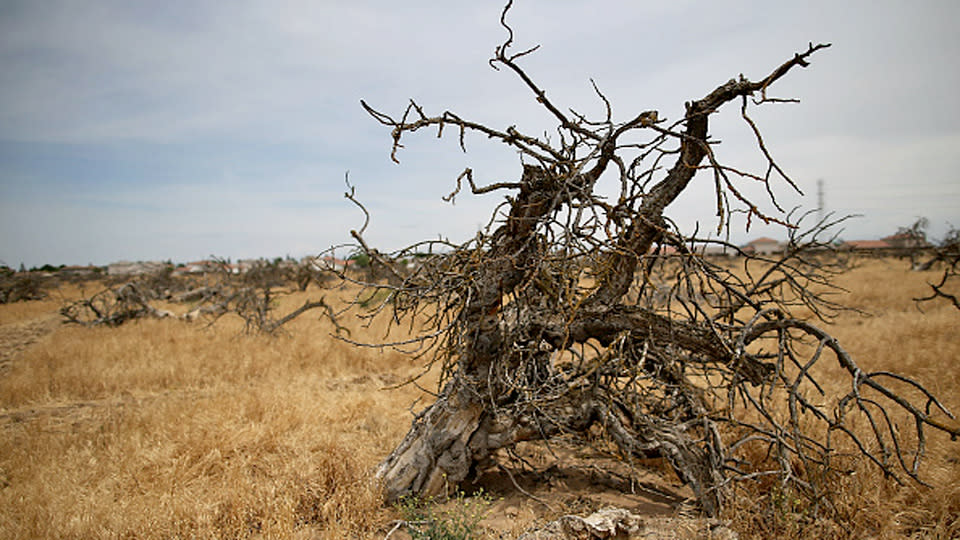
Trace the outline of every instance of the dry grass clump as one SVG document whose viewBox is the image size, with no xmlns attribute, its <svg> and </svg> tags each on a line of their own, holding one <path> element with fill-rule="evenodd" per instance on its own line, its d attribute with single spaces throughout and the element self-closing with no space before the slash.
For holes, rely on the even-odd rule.
<svg viewBox="0 0 960 540">
<path fill-rule="evenodd" d="M 829 484 L 836 508 L 836 519 L 813 519 L 809 503 L 797 494 L 780 490 L 775 481 L 748 489 L 727 514 L 743 538 L 767 538 L 775 536 L 787 538 L 960 538 L 960 444 L 937 432 L 927 440 L 926 457 L 920 472 L 921 478 L 933 487 L 926 487 L 909 481 L 903 485 L 883 476 L 870 462 L 856 455 L 855 448 L 850 444 L 836 462 L 848 469 Z M 868 314 L 844 313 L 828 329 L 865 371 L 890 370 L 916 379 L 937 395 L 952 413 L 960 414 L 960 341 L 957 330 L 960 326 L 960 313 L 946 302 L 925 304 L 922 312 L 912 298 L 926 295 L 928 281 L 936 279 L 936 272 L 912 272 L 908 261 L 887 259 L 859 261 L 855 269 L 839 278 L 838 284 L 847 290 L 837 300 L 846 305 L 863 310 Z M 847 377 L 830 377 L 835 366 L 823 365 L 819 380 L 830 394 L 849 391 Z M 912 420 L 902 416 L 893 416 L 897 429 L 906 435 L 913 429 Z M 851 425 L 866 431 L 866 423 L 854 421 Z"/>
<path fill-rule="evenodd" d="M 144 320 L 113 329 L 60 327 L 16 353 L 0 373 L 0 538 L 382 538 L 394 511 L 383 506 L 371 472 L 409 428 L 411 402 L 426 397 L 414 387 L 385 391 L 380 388 L 402 382 L 418 371 L 399 353 L 356 348 L 330 337 L 334 327 L 317 313 L 292 321 L 278 337 L 244 335 L 242 321 L 224 317 L 213 327 L 173 320 Z M 938 435 L 930 437 L 922 478 L 934 486 L 897 485 L 861 459 L 848 458 L 849 472 L 835 479 L 837 519 L 812 522 L 806 502 L 773 486 L 768 497 L 755 490 L 740 499 L 727 515 L 742 538 L 909 537 L 947 538 L 960 536 L 960 445 Z M 922 314 L 910 298 L 925 294 L 925 284 L 935 273 L 910 272 L 907 261 L 866 261 L 839 281 L 848 291 L 842 301 L 874 315 L 843 314 L 830 330 L 866 370 L 889 369 L 917 378 L 942 397 L 946 407 L 960 413 L 960 339 L 956 338 L 960 312 L 945 304 L 926 304 Z M 54 315 L 59 305 L 56 299 L 0 306 L 0 328 Z M 356 320 L 348 321 L 354 338 L 376 341 L 387 333 L 382 321 L 364 330 Z M 279 312 L 320 296 L 313 290 L 280 300 Z M 522 513 L 514 520 L 535 520 Z"/>
<path fill-rule="evenodd" d="M 103 407 L 58 417 L 35 417 L 30 424 L 7 429 L 7 438 L 2 444 L 8 487 L 4 489 L 3 531 L 12 537 L 82 538 L 132 535 L 138 537 L 244 537 L 256 532 L 276 537 L 287 537 L 308 525 L 348 533 L 371 528 L 380 503 L 366 471 L 377 457 L 357 437 L 324 428 L 334 422 L 318 408 L 325 406 L 335 415 L 338 407 L 319 398 L 311 405 L 294 398 L 293 404 L 274 389 L 254 388 L 243 395 L 222 394 L 200 397 L 188 393 L 138 405 Z M 372 405 L 364 413 L 383 414 Z"/>
<path fill-rule="evenodd" d="M 410 376 L 410 361 L 397 354 L 358 349 L 328 337 L 326 323 L 308 319 L 279 339 L 240 335 L 239 322 L 208 328 L 176 321 L 146 320 L 113 329 L 63 327 L 17 357 L 0 382 L 0 537 L 31 538 L 310 537 L 319 533 L 324 538 L 367 537 L 386 520 L 371 470 L 409 426 L 409 405 L 419 394 L 410 388 L 386 393 L 379 388 Z"/>
<path fill-rule="evenodd" d="M 5 325 L 21 323 L 38 318 L 50 316 L 58 310 L 60 305 L 60 300 L 52 296 L 45 299 L 26 302 L 17 302 L 0 305 L 0 325 Z"/>
</svg>

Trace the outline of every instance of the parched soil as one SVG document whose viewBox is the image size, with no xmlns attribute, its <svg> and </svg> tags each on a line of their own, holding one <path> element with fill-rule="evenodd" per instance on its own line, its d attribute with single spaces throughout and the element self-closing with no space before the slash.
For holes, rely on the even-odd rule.
<svg viewBox="0 0 960 540">
<path fill-rule="evenodd" d="M 692 492 L 659 462 L 628 464 L 612 455 L 605 455 L 601 449 L 587 447 L 580 441 L 559 440 L 549 443 L 521 443 L 512 456 L 500 455 L 496 462 L 508 465 L 496 465 L 480 474 L 471 489 L 481 487 L 485 492 L 498 494 L 481 525 L 501 538 L 516 538 L 525 533 L 531 538 L 567 538 L 545 530 L 536 535 L 531 533 L 531 524 L 542 523 L 572 515 L 584 517 L 603 509 L 621 509 L 642 518 L 644 533 L 639 537 L 654 539 L 691 539 L 723 536 L 711 535 L 711 527 L 721 526 L 721 522 L 684 515 L 691 509 Z"/>
<path fill-rule="evenodd" d="M 572 441 L 558 440 L 548 445 L 541 443 L 520 443 L 512 457 L 505 455 L 498 456 L 497 463 L 511 464 L 507 466 L 498 465 L 478 475 L 477 484 L 489 491 L 512 494 L 499 502 L 496 506 L 502 506 L 506 514 L 512 513 L 511 506 L 530 504 L 549 511 L 551 507 L 589 511 L 611 506 L 625 509 L 637 514 L 654 515 L 674 514 L 693 494 L 678 481 L 670 481 L 671 473 L 661 474 L 644 463 L 632 468 L 621 460 Z"/>
</svg>

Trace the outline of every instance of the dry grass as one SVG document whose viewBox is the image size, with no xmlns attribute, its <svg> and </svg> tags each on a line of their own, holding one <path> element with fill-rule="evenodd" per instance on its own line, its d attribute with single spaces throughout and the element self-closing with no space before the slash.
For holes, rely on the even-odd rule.
<svg viewBox="0 0 960 540">
<path fill-rule="evenodd" d="M 385 393 L 378 389 L 411 373 L 409 361 L 398 354 L 356 349 L 326 336 L 331 329 L 319 321 L 302 320 L 283 338 L 241 336 L 239 321 L 226 321 L 211 329 L 175 321 L 148 320 L 114 329 L 62 327 L 15 358 L 0 384 L 0 538 L 178 537 L 308 537 L 315 532 L 325 538 L 367 537 L 386 520 L 369 472 L 409 426 L 408 406 L 418 393 L 408 389 Z"/>
<path fill-rule="evenodd" d="M 729 517 L 740 524 L 737 528 L 745 538 L 948 538 L 960 538 L 960 444 L 938 433 L 930 437 L 921 478 L 935 487 L 929 488 L 912 483 L 901 486 L 883 475 L 863 459 L 854 464 L 855 472 L 837 480 L 833 486 L 840 514 L 845 518 L 842 522 L 822 520 L 812 524 L 804 520 L 804 503 L 784 493 L 777 502 L 748 496 L 729 512 Z M 854 270 L 842 276 L 837 283 L 847 290 L 838 298 L 843 304 L 865 310 L 868 314 L 843 313 L 829 329 L 865 371 L 890 370 L 915 378 L 936 394 L 951 411 L 960 414 L 960 313 L 945 302 L 924 304 L 922 313 L 911 299 L 928 294 L 927 282 L 938 279 L 936 272 L 910 272 L 908 260 L 862 260 Z M 848 390 L 846 377 L 829 378 L 830 366 L 825 366 L 826 389 L 841 393 Z M 912 421 L 901 416 L 898 424 L 906 434 L 911 429 Z"/>
<path fill-rule="evenodd" d="M 0 305 L 0 326 L 25 322 L 36 318 L 49 316 L 51 313 L 55 313 L 59 308 L 59 299 L 56 297 L 52 297 L 42 300 L 27 302 L 19 302 Z"/>
<path fill-rule="evenodd" d="M 411 402 L 422 395 L 415 389 L 379 390 L 417 372 L 399 353 L 354 348 L 330 338 L 330 324 L 310 317 L 292 322 L 285 336 L 274 338 L 241 335 L 242 322 L 228 319 L 211 328 L 169 320 L 144 321 L 113 329 L 59 327 L 14 355 L 0 375 L 0 538 L 169 538 L 174 537 L 381 538 L 394 511 L 383 508 L 370 472 L 409 428 Z M 870 317 L 843 315 L 831 330 L 866 369 L 888 368 L 918 378 L 943 397 L 947 407 L 960 413 L 959 312 L 945 305 L 930 305 L 920 314 L 910 297 L 924 294 L 924 283 L 935 275 L 909 272 L 907 262 L 870 260 L 841 280 L 849 292 L 845 301 L 875 314 Z M 848 522 L 801 526 L 788 511 L 772 516 L 769 508 L 746 501 L 729 511 L 741 535 L 797 537 L 949 537 L 960 532 L 960 445 L 940 436 L 932 437 L 923 477 L 937 488 L 893 484 L 865 465 L 836 483 Z M 60 304 L 54 300 L 0 306 L 0 329 L 50 316 Z M 374 340 L 383 335 L 383 326 L 366 333 Z M 286 300 L 293 306 L 304 301 L 301 295 Z"/>
</svg>

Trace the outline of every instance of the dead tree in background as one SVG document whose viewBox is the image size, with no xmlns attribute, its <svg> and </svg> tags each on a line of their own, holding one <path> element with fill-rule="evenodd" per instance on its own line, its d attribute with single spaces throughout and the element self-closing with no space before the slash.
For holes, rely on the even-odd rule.
<svg viewBox="0 0 960 540">
<path fill-rule="evenodd" d="M 282 315 L 277 314 L 278 300 L 296 290 L 303 291 L 310 282 L 322 283 L 326 278 L 315 268 L 306 267 L 309 263 L 283 266 L 279 262 L 258 261 L 241 273 L 235 273 L 233 267 L 224 260 L 217 260 L 217 275 L 196 279 L 174 277 L 169 269 L 139 277 L 131 281 L 120 281 L 92 296 L 64 303 L 60 311 L 66 322 L 89 326 L 118 326 L 132 320 L 148 317 L 158 318 L 177 317 L 173 312 L 155 307 L 158 301 L 192 304 L 192 309 L 178 317 L 190 321 L 205 318 L 212 325 L 221 317 L 230 314 L 239 316 L 245 322 L 245 331 L 251 333 L 274 334 L 289 322 L 310 310 L 323 309 L 323 316 L 333 321 L 339 333 L 346 330 L 337 323 L 334 312 L 322 297 L 318 300 L 307 300 L 301 306 Z"/>
<path fill-rule="evenodd" d="M 475 196 L 501 190 L 509 193 L 484 231 L 465 243 L 426 242 L 387 256 L 369 250 L 359 230 L 352 233 L 364 251 L 384 265 L 429 248 L 435 252 L 397 284 L 372 284 L 390 295 L 377 309 L 397 321 L 425 321 L 424 334 L 408 341 L 378 345 L 401 349 L 440 365 L 443 377 L 436 401 L 416 416 L 409 433 L 378 468 L 388 502 L 405 495 L 433 495 L 489 465 L 495 451 L 529 440 L 545 440 L 599 430 L 625 459 L 664 457 L 692 489 L 706 513 L 716 513 L 736 481 L 774 477 L 820 503 L 826 495 L 821 480 L 842 467 L 836 454 L 843 441 L 892 476 L 915 477 L 929 429 L 960 433 L 942 419 L 951 416 L 919 383 L 890 372 L 863 372 L 837 342 L 809 320 L 829 317 L 837 307 L 827 296 L 832 268 L 822 251 L 825 222 L 803 234 L 777 204 L 773 190 L 794 184 L 770 155 L 748 108 L 781 100 L 767 97 L 773 84 L 829 45 L 811 45 L 760 79 L 734 78 L 701 98 L 687 102 L 684 117 L 670 122 L 651 109 L 622 121 L 614 120 L 613 106 L 595 86 L 606 116 L 594 120 L 556 105 L 518 63 L 536 48 L 513 53 L 513 30 L 505 23 L 509 3 L 500 20 L 509 35 L 490 63 L 515 74 L 557 123 L 555 138 L 538 138 L 511 127 L 501 131 L 448 112 L 431 117 L 413 100 L 398 120 L 361 102 L 368 113 L 392 131 L 394 161 L 406 135 L 421 130 L 454 131 L 464 149 L 466 133 L 481 134 L 519 152 L 523 171 L 513 180 L 478 186 L 469 168 L 458 177 L 450 200 L 467 184 Z M 699 240 L 679 232 L 664 212 L 702 169 L 712 178 L 718 223 L 728 228 L 731 214 L 783 225 L 793 238 L 782 257 L 744 262 L 741 269 L 729 269 L 698 253 Z M 722 164 L 709 135 L 709 118 L 727 104 L 738 107 L 768 165 L 759 175 Z M 659 308 L 653 300 L 658 267 L 670 271 L 672 288 L 687 292 Z M 815 377 L 830 367 L 849 383 L 846 395 L 827 397 Z M 777 212 L 765 212 L 743 193 L 742 182 L 764 185 Z M 598 180 L 604 173 L 619 177 L 620 192 L 610 201 L 595 193 Z M 897 413 L 909 416 L 914 436 L 891 428 Z M 850 416 L 860 416 L 872 427 L 865 433 L 848 428 Z"/>
<path fill-rule="evenodd" d="M 949 301 L 955 308 L 960 309 L 960 300 L 958 296 L 957 285 L 960 280 L 960 231 L 952 226 L 940 243 L 932 248 L 932 255 L 926 262 L 913 264 L 916 270 L 928 270 L 938 265 L 942 265 L 942 273 L 937 283 L 929 283 L 932 292 L 927 296 L 914 299 L 920 303 L 927 302 L 937 299 L 943 299 Z"/>
<path fill-rule="evenodd" d="M 173 317 L 172 312 L 154 307 L 151 303 L 155 299 L 152 291 L 144 287 L 140 281 L 129 282 L 114 288 L 105 289 L 89 297 L 65 303 L 61 308 L 60 312 L 66 322 L 88 326 L 105 326 L 116 327 L 130 321 L 148 317 L 159 318 Z"/>
<path fill-rule="evenodd" d="M 24 301 L 39 300 L 47 297 L 47 292 L 43 290 L 46 284 L 44 279 L 40 276 L 33 272 L 25 273 L 15 273 L 9 269 L 6 271 L 0 271 L 0 304 L 4 304 Z"/>
<path fill-rule="evenodd" d="M 902 245 L 897 248 L 897 255 L 910 257 L 912 271 L 943 270 L 937 283 L 928 283 L 931 290 L 928 296 L 913 298 L 919 304 L 941 299 L 950 302 L 955 308 L 960 309 L 957 286 L 960 273 L 960 230 L 951 226 L 941 241 L 933 244 L 928 238 L 927 231 L 929 220 L 922 216 L 908 227 L 900 227 L 894 236 Z"/>
<path fill-rule="evenodd" d="M 276 305 L 279 298 L 295 292 L 286 285 L 292 281 L 298 290 L 306 290 L 296 264 L 284 269 L 280 261 L 269 262 L 260 260 L 243 273 L 236 276 L 224 261 L 220 261 L 220 281 L 218 286 L 221 291 L 217 300 L 209 304 L 206 311 L 215 318 L 228 313 L 236 314 L 244 320 L 246 331 L 270 334 L 277 332 L 282 326 L 310 310 L 321 308 L 329 319 L 336 322 L 332 309 L 323 299 L 306 301 L 300 307 L 280 317 L 276 312 Z"/>
</svg>

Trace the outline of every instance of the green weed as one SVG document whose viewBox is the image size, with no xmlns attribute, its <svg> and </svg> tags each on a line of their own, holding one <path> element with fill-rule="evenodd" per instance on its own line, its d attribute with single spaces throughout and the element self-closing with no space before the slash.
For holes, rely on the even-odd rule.
<svg viewBox="0 0 960 540">
<path fill-rule="evenodd" d="M 479 532 L 479 524 L 492 501 L 489 495 L 480 490 L 469 498 L 463 492 L 459 490 L 443 504 L 434 498 L 403 497 L 395 506 L 400 513 L 413 540 L 467 540 L 478 537 Z"/>
</svg>

